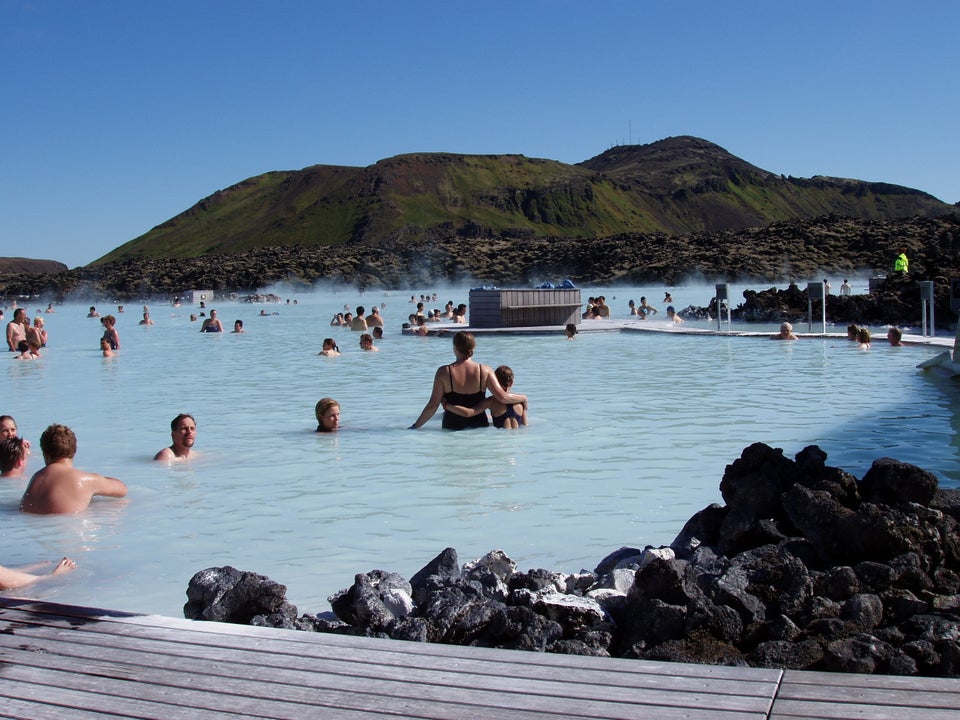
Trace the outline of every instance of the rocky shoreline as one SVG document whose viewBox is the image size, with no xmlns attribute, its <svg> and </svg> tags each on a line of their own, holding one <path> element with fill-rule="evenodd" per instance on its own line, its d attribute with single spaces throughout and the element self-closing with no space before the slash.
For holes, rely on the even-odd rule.
<svg viewBox="0 0 960 720">
<path fill-rule="evenodd" d="M 916 278 L 899 273 L 893 273 L 878 281 L 871 293 L 845 296 L 836 295 L 834 290 L 826 299 L 826 317 L 828 322 L 836 324 L 915 326 L 922 325 L 922 304 Z M 787 289 L 747 290 L 743 292 L 743 302 L 737 303 L 735 299 L 730 299 L 731 317 L 732 321 L 774 323 L 785 321 L 794 323 L 805 322 L 810 312 L 807 289 L 791 284 Z M 950 287 L 945 277 L 934 283 L 933 311 L 937 327 L 946 329 L 955 326 L 955 314 L 950 307 Z M 717 307 L 715 299 L 708 307 L 691 306 L 677 312 L 686 319 L 712 319 L 717 317 Z M 812 315 L 815 324 L 819 324 L 822 314 L 822 300 L 813 300 Z M 721 317 L 727 317 L 724 309 Z"/>
<path fill-rule="evenodd" d="M 381 568 L 356 575 L 354 585 L 329 597 L 332 612 L 299 615 L 283 585 L 259 574 L 219 566 L 200 571 L 190 580 L 184 614 L 186 618 L 419 641 L 614 657 L 847 672 L 960 677 L 960 490 L 940 489 L 933 473 L 885 457 L 877 460 L 861 480 L 826 464 L 826 453 L 811 445 L 789 460 L 782 451 L 757 442 L 727 467 L 720 485 L 724 505 L 712 504 L 693 516 L 669 547 L 621 548 L 600 561 L 593 570 L 570 574 L 541 569 L 521 572 L 501 549 L 460 566 L 456 551 L 448 547 L 409 580 Z"/>
<path fill-rule="evenodd" d="M 498 234 L 477 224 L 432 229 L 425 239 L 412 239 L 403 231 L 367 244 L 268 247 L 223 254 L 206 254 L 199 257 L 139 257 L 42 274 L 0 273 L 0 300 L 27 297 L 41 301 L 123 302 L 169 300 L 193 288 L 211 289 L 219 295 L 247 295 L 283 282 L 293 291 L 310 289 L 316 282 L 370 289 L 397 289 L 471 283 L 534 288 L 546 280 L 569 277 L 580 286 L 675 285 L 697 278 L 704 282 L 770 283 L 830 276 L 839 285 L 839 277 L 888 272 L 901 247 L 908 249 L 912 280 L 936 280 L 938 287 L 951 277 L 960 277 L 960 214 L 955 212 L 939 218 L 918 217 L 895 220 L 862 220 L 835 215 L 775 223 L 766 227 L 688 235 L 628 234 L 606 237 L 539 237 L 518 232 Z"/>
</svg>

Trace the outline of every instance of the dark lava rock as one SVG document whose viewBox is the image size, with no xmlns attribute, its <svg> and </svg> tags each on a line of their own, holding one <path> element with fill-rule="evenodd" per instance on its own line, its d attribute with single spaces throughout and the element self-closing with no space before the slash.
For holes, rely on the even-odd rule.
<svg viewBox="0 0 960 720">
<path fill-rule="evenodd" d="M 187 591 L 188 602 L 184 606 L 184 618 L 243 624 L 272 624 L 263 619 L 272 619 L 281 624 L 296 617 L 297 608 L 285 601 L 286 587 L 259 574 L 241 571 L 229 566 L 209 568 L 198 572 L 191 578 Z"/>
<path fill-rule="evenodd" d="M 296 608 L 283 601 L 284 587 L 258 575 L 221 567 L 197 573 L 188 590 L 187 616 L 400 639 L 577 654 L 691 662 L 910 675 L 957 676 L 960 671 L 960 530 L 953 512 L 954 499 L 937 488 L 936 477 L 908 464 L 884 458 L 875 462 L 862 481 L 826 464 L 826 456 L 818 447 L 807 447 L 791 461 L 778 449 L 754 443 L 726 468 L 720 487 L 726 504 L 707 507 L 689 520 L 670 547 L 621 548 L 597 563 L 596 572 L 568 574 L 541 569 L 523 571 L 500 549 L 458 567 L 456 552 L 448 547 L 408 581 L 381 569 L 357 575 L 353 586 L 330 597 L 334 618 L 307 615 L 295 619 Z"/>
</svg>

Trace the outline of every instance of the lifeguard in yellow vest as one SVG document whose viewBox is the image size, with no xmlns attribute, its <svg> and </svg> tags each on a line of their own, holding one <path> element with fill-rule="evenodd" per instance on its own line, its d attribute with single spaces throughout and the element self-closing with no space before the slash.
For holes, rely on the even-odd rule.
<svg viewBox="0 0 960 720">
<path fill-rule="evenodd" d="M 901 272 L 906 274 L 908 273 L 909 263 L 905 249 L 902 249 L 894 264 L 894 272 Z"/>
</svg>

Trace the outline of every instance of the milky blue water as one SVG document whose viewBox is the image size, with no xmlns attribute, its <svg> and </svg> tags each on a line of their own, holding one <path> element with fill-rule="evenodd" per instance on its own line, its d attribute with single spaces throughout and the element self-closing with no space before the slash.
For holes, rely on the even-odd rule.
<svg viewBox="0 0 960 720">
<path fill-rule="evenodd" d="M 516 373 L 516 390 L 530 395 L 530 427 L 520 431 L 442 432 L 439 414 L 420 431 L 406 430 L 428 398 L 435 367 L 453 360 L 450 338 L 400 336 L 399 325 L 410 311 L 409 296 L 428 289 L 386 294 L 325 291 L 301 296 L 279 289 L 298 304 L 264 305 L 213 302 L 229 330 L 236 317 L 245 320 L 246 334 L 200 334 L 187 309 L 152 304 L 155 326 L 139 327 L 140 307 L 130 303 L 118 322 L 122 345 L 119 358 L 103 358 L 97 350 L 100 324 L 85 317 L 86 305 L 65 306 L 45 317 L 51 340 L 41 361 L 5 363 L 0 413 L 13 415 L 34 447 L 28 472 L 40 468 L 39 435 L 50 422 L 68 423 L 79 437 L 76 466 L 121 478 L 130 486 L 127 500 L 99 500 L 77 516 L 26 516 L 16 510 L 25 481 L 7 480 L 0 485 L 0 564 L 14 565 L 69 555 L 80 563 L 76 572 L 30 589 L 29 595 L 100 607 L 180 616 L 189 577 L 202 568 L 225 564 L 262 573 L 288 586 L 288 598 L 303 612 L 326 611 L 326 596 L 351 584 L 355 573 L 380 568 L 410 576 L 445 547 L 454 546 L 464 562 L 500 547 L 524 569 L 536 567 L 567 571 L 589 568 L 621 545 L 668 544 L 694 512 L 720 499 L 718 488 L 725 466 L 756 440 L 780 447 L 791 457 L 808 444 L 818 444 L 829 454 L 828 462 L 861 477 L 875 458 L 889 455 L 934 471 L 945 485 L 960 485 L 957 389 L 914 368 L 940 349 L 875 345 L 868 353 L 838 337 L 781 343 L 758 338 L 681 336 L 639 333 L 583 333 L 573 342 L 561 336 L 480 336 L 476 358 L 485 364 L 510 364 Z M 378 353 L 361 353 L 356 332 L 329 327 L 329 318 L 344 305 L 386 303 L 387 333 Z M 197 458 L 187 466 L 169 467 L 149 459 L 170 441 L 169 422 L 179 412 L 192 412 L 198 424 Z M 586 289 L 583 296 L 604 292 L 616 315 L 625 316 L 627 299 L 644 295 L 662 310 L 663 288 Z M 313 407 L 325 395 L 341 402 L 343 430 L 333 435 L 316 435 Z M 707 304 L 711 287 L 673 288 L 675 305 Z M 324 336 L 334 336 L 345 354 L 337 359 L 316 356 Z M 468 288 L 442 289 L 436 306 L 467 301 Z"/>
</svg>

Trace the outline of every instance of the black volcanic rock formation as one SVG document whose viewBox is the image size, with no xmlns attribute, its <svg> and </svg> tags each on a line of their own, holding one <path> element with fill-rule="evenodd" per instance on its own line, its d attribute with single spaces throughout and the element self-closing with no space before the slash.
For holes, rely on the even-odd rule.
<svg viewBox="0 0 960 720">
<path fill-rule="evenodd" d="M 692 517 L 669 547 L 621 548 L 600 561 L 595 569 L 571 574 L 539 569 L 521 572 L 501 549 L 460 567 L 455 550 L 449 547 L 409 580 L 383 569 L 357 574 L 353 585 L 329 597 L 333 613 L 300 616 L 277 592 L 278 585 L 265 577 L 214 567 L 195 575 L 188 589 L 187 617 L 221 618 L 269 626 L 441 643 L 672 661 L 904 675 L 959 676 L 960 662 L 960 491 L 939 489 L 935 475 L 889 458 L 879 458 L 861 480 L 826 464 L 826 454 L 816 446 L 807 447 L 790 460 L 779 450 L 757 442 L 726 468 L 720 487 L 725 505 L 712 504 Z M 248 610 L 235 590 L 247 578 Z"/>
</svg>

